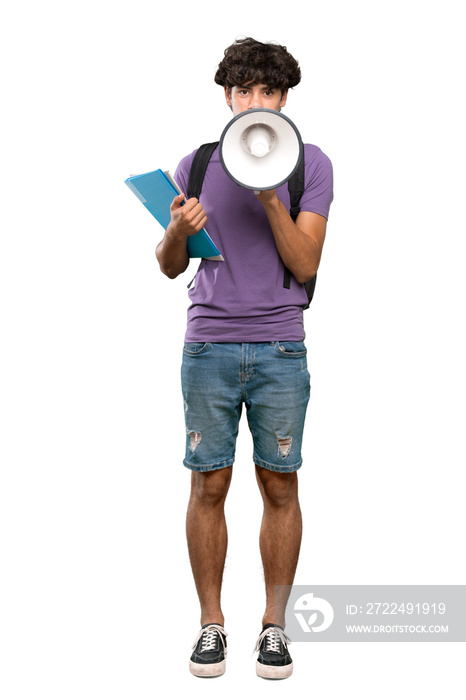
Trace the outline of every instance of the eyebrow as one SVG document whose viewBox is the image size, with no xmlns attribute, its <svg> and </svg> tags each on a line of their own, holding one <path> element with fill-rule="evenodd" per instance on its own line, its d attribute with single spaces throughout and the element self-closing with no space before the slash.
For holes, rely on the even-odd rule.
<svg viewBox="0 0 466 700">
<path fill-rule="evenodd" d="M 238 85 L 236 86 L 238 90 L 240 90 L 244 89 L 248 90 L 254 87 L 257 84 L 248 84 L 246 85 Z M 271 91 L 276 90 L 279 88 L 268 86 L 264 86 L 261 91 Z"/>
</svg>

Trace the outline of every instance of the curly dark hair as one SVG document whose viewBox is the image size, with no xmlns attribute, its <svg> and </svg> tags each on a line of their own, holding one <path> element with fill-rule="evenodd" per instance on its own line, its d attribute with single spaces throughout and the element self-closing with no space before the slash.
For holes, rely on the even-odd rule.
<svg viewBox="0 0 466 700">
<path fill-rule="evenodd" d="M 239 39 L 225 50 L 223 59 L 219 65 L 214 79 L 217 84 L 231 88 L 235 86 L 246 86 L 263 84 L 271 88 L 280 89 L 282 93 L 298 84 L 301 79 L 301 72 L 298 63 L 285 47 L 273 42 L 262 43 L 250 37 Z"/>
</svg>

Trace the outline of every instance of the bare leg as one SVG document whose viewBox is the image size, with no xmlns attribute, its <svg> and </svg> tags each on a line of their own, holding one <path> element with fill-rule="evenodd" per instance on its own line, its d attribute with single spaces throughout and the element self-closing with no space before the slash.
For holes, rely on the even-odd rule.
<svg viewBox="0 0 466 700">
<path fill-rule="evenodd" d="M 232 467 L 206 472 L 192 472 L 191 491 L 187 514 L 186 527 L 188 547 L 193 574 L 201 608 L 201 625 L 209 623 L 217 623 L 223 626 L 224 620 L 220 602 L 223 573 L 227 547 L 227 530 L 224 509 L 224 505 L 231 480 Z"/>
<path fill-rule="evenodd" d="M 266 609 L 262 621 L 263 625 L 273 622 L 284 627 L 286 605 L 298 562 L 302 531 L 302 521 L 298 495 L 297 472 L 287 473 L 273 472 L 256 465 L 256 474 L 264 505 L 264 509 L 260 535 L 260 550 L 263 564 L 266 592 Z M 274 590 L 276 585 L 284 586 L 277 595 Z"/>
</svg>

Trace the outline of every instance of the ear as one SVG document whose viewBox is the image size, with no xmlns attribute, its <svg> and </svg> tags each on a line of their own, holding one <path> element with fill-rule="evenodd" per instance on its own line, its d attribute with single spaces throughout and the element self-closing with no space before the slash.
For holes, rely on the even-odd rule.
<svg viewBox="0 0 466 700">
<path fill-rule="evenodd" d="M 280 103 L 280 108 L 282 108 L 286 105 L 288 93 L 288 90 L 285 90 L 282 96 Z"/>
<path fill-rule="evenodd" d="M 232 108 L 231 95 L 231 88 L 227 87 L 229 86 L 224 86 L 224 90 L 226 102 L 229 107 Z"/>
</svg>

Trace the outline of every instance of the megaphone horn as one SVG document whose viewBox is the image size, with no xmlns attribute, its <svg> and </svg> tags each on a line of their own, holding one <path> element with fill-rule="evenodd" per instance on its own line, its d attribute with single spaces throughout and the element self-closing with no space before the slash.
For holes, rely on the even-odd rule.
<svg viewBox="0 0 466 700">
<path fill-rule="evenodd" d="M 289 118 L 276 111 L 262 108 L 247 110 L 234 117 L 226 126 L 220 139 L 219 148 L 220 161 L 227 175 L 240 186 L 257 191 L 273 189 L 283 184 L 289 179 L 296 169 L 303 151 L 303 145 L 298 129 Z"/>
</svg>

